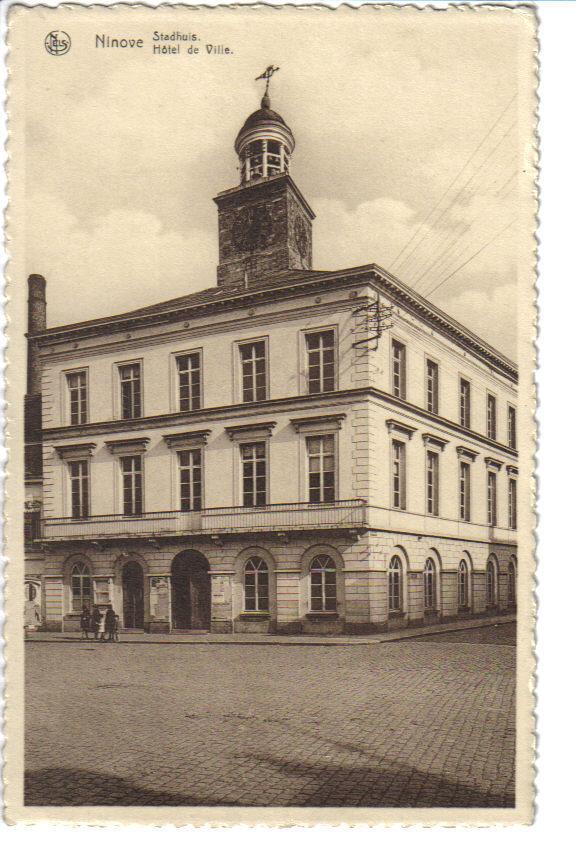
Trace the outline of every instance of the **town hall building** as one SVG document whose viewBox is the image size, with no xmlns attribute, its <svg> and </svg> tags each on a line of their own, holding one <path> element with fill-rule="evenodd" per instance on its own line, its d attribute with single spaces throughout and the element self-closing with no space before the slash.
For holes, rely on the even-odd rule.
<svg viewBox="0 0 576 843">
<path fill-rule="evenodd" d="M 208 630 L 221 633 L 363 633 L 513 611 L 516 603 L 517 454 L 517 368 L 514 363 L 375 263 L 330 272 L 312 268 L 313 211 L 289 173 L 296 139 L 265 93 L 260 108 L 248 117 L 235 140 L 241 183 L 217 195 L 219 252 L 215 285 L 201 291 L 118 315 L 50 328 L 46 326 L 46 281 L 39 275 L 29 277 L 29 356 L 26 407 L 26 626 L 51 630 L 78 630 L 81 608 L 113 604 L 123 628 L 156 631 Z"/>
</svg>

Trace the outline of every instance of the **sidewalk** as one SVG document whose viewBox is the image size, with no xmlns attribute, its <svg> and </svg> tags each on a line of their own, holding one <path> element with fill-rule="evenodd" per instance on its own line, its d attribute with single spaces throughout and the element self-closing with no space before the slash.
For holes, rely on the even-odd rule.
<svg viewBox="0 0 576 843">
<path fill-rule="evenodd" d="M 242 645 L 318 646 L 360 646 L 390 642 L 463 630 L 514 623 L 516 619 L 515 614 L 506 616 L 471 619 L 424 627 L 415 627 L 361 636 L 351 635 L 329 636 L 230 634 L 215 634 L 207 632 L 156 634 L 141 632 L 132 632 L 120 633 L 119 644 Z M 31 631 L 26 634 L 26 643 L 96 643 L 92 637 L 88 642 L 81 638 L 81 633 L 37 632 Z"/>
</svg>

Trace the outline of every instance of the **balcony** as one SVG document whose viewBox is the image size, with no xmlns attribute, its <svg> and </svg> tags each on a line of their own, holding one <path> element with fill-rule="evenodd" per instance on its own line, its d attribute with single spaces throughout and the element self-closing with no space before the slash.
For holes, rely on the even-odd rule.
<svg viewBox="0 0 576 843">
<path fill-rule="evenodd" d="M 321 504 L 303 503 L 270 504 L 260 507 L 220 507 L 193 512 L 169 511 L 144 513 L 140 516 L 125 516 L 121 514 L 97 515 L 84 518 L 54 517 L 42 519 L 42 541 L 95 541 L 109 539 L 136 538 L 155 538 L 191 535 L 216 535 L 236 533 L 271 532 L 283 532 L 299 530 L 344 529 L 359 529 L 366 526 L 366 501 L 359 499 L 354 499 Z"/>
</svg>

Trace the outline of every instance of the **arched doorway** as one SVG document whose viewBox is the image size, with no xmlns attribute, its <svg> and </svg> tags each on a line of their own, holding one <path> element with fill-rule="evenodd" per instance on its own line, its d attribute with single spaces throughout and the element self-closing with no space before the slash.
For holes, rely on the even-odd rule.
<svg viewBox="0 0 576 843">
<path fill-rule="evenodd" d="M 122 575 L 123 605 L 123 624 L 125 629 L 142 629 L 144 626 L 144 578 L 142 568 L 138 562 L 134 561 L 129 561 L 123 566 Z"/>
<path fill-rule="evenodd" d="M 174 629 L 209 629 L 210 625 L 211 603 L 211 587 L 208 561 L 201 554 L 192 551 L 185 551 L 177 555 L 172 564 L 171 578 L 172 588 L 172 625 Z"/>
</svg>

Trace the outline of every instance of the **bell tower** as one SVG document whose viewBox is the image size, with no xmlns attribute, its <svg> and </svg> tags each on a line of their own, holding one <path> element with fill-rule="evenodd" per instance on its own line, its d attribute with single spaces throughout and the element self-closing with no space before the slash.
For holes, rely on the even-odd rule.
<svg viewBox="0 0 576 843">
<path fill-rule="evenodd" d="M 219 261 L 217 279 L 220 286 L 243 286 L 292 270 L 310 269 L 312 265 L 312 221 L 315 215 L 289 174 L 290 160 L 295 147 L 295 140 L 291 130 L 280 115 L 271 109 L 269 92 L 270 78 L 279 69 L 271 66 L 257 79 L 266 79 L 266 86 L 260 108 L 249 116 L 240 130 L 235 142 L 235 150 L 239 159 L 240 185 L 218 194 L 214 200 L 218 207 L 219 235 Z"/>
</svg>

